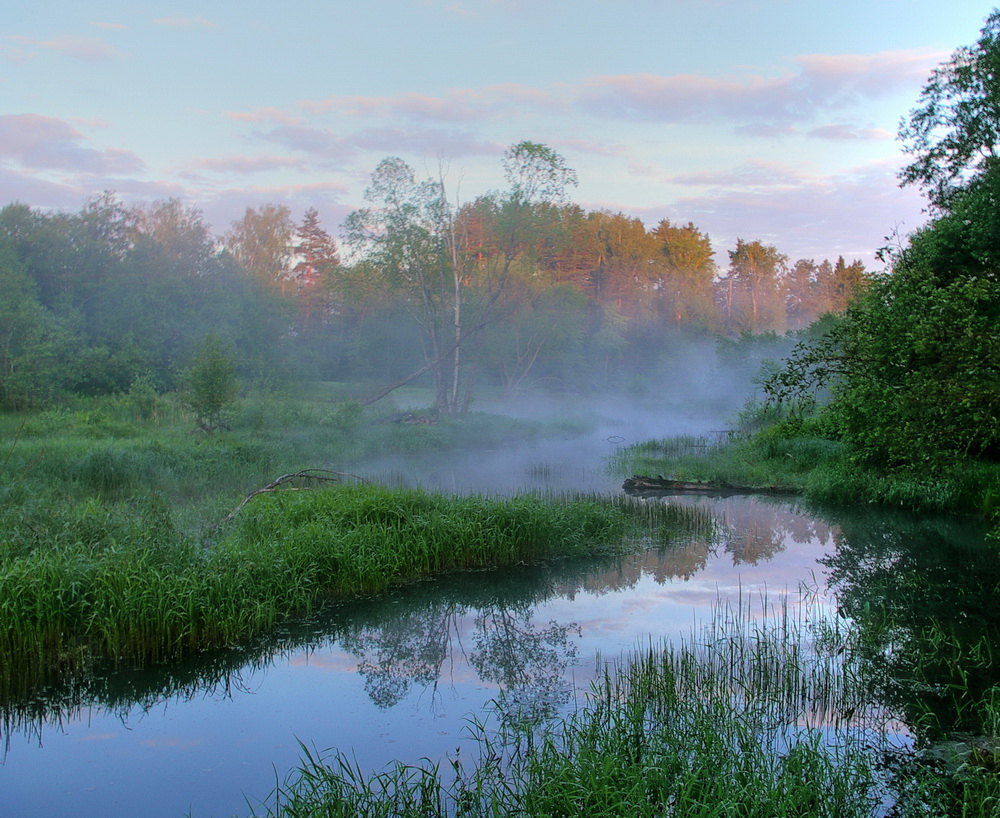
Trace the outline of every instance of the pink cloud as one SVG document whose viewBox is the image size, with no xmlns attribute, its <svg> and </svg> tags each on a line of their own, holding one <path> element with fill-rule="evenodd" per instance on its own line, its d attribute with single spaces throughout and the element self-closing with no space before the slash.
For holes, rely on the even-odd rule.
<svg viewBox="0 0 1000 818">
<path fill-rule="evenodd" d="M 870 55 L 808 55 L 795 58 L 796 69 L 771 75 L 751 74 L 730 78 L 717 78 L 698 75 L 678 75 L 664 76 L 649 74 L 617 75 L 591 77 L 585 83 L 577 101 L 583 110 L 604 117 L 659 122 L 733 120 L 742 123 L 743 128 L 757 127 L 772 135 L 814 118 L 822 111 L 838 110 L 869 99 L 876 99 L 917 84 L 927 76 L 941 55 L 922 51 L 893 51 Z"/>
<path fill-rule="evenodd" d="M 86 137 L 63 120 L 34 114 L 14 115 L 0 115 L 0 158 L 15 162 L 23 167 L 35 170 L 54 169 L 87 173 L 134 173 L 143 170 L 145 165 L 134 152 L 113 148 L 100 150 L 84 146 Z"/>
<path fill-rule="evenodd" d="M 877 141 L 884 140 L 891 140 L 895 135 L 881 128 L 862 128 L 841 123 L 816 127 L 807 132 L 808 137 L 838 141 L 873 140 Z"/>
<path fill-rule="evenodd" d="M 870 165 L 832 176 L 812 176 L 790 172 L 783 177 L 781 184 L 744 186 L 741 181 L 745 169 L 737 169 L 727 178 L 718 174 L 717 185 L 695 195 L 680 197 L 660 207 L 622 208 L 653 224 L 664 217 L 676 222 L 692 221 L 711 236 L 718 256 L 725 259 L 725 250 L 734 246 L 737 238 L 758 239 L 771 243 L 792 258 L 834 259 L 841 254 L 848 260 L 860 259 L 871 269 L 881 269 L 874 255 L 896 229 L 904 234 L 911 232 L 925 222 L 924 201 L 914 190 L 898 188 L 895 163 L 884 162 Z"/>
<path fill-rule="evenodd" d="M 735 168 L 719 171 L 695 172 L 675 175 L 669 178 L 673 183 L 688 186 L 710 187 L 724 189 L 738 189 L 787 187 L 801 184 L 806 177 L 803 173 L 794 168 L 780 163 L 757 160 Z"/>
<path fill-rule="evenodd" d="M 284 126 L 259 134 L 260 138 L 281 145 L 286 148 L 329 160 L 335 163 L 341 163 L 363 151 L 414 152 L 429 156 L 442 155 L 450 157 L 497 154 L 503 148 L 492 141 L 483 141 L 465 132 L 432 129 L 370 128 L 345 136 L 326 129 L 297 126 Z"/>
<path fill-rule="evenodd" d="M 303 121 L 302 117 L 298 116 L 293 116 L 276 107 L 262 107 L 253 111 L 243 112 L 230 112 L 226 115 L 232 119 L 240 121 L 272 123 L 276 123 L 286 125 L 300 125 Z"/>
<path fill-rule="evenodd" d="M 313 114 L 333 114 L 353 117 L 379 115 L 388 117 L 401 116 L 416 120 L 455 122 L 460 121 L 475 121 L 508 114 L 513 107 L 533 109 L 543 107 L 549 112 L 565 106 L 559 87 L 542 89 L 511 83 L 487 86 L 480 89 L 455 88 L 441 95 L 406 93 L 384 97 L 340 96 L 319 100 L 305 100 L 299 103 L 300 107 Z"/>
</svg>

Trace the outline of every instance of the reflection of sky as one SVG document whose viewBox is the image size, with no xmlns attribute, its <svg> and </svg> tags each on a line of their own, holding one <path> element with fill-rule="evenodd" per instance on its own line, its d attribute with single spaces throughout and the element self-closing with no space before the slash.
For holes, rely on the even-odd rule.
<svg viewBox="0 0 1000 818">
<path fill-rule="evenodd" d="M 461 745 L 468 762 L 476 750 L 468 738 L 468 715 L 484 718 L 483 708 L 499 693 L 496 685 L 480 680 L 468 658 L 475 645 L 475 610 L 451 618 L 452 646 L 435 684 L 413 684 L 397 705 L 386 710 L 374 706 L 357 671 L 361 659 L 336 642 L 317 649 L 296 651 L 267 668 L 252 671 L 229 693 L 196 694 L 188 701 L 170 700 L 142 713 L 136 707 L 124 718 L 93 710 L 42 731 L 42 741 L 15 734 L 0 772 L 4 814 L 23 816 L 179 816 L 190 810 L 197 816 L 246 814 L 242 793 L 264 799 L 276 784 L 275 769 L 283 776 L 302 757 L 298 739 L 312 749 L 339 748 L 353 755 L 362 769 L 375 770 L 396 759 L 414 763 L 424 756 L 438 760 Z M 583 589 L 549 600 L 534 611 L 532 620 L 540 629 L 552 622 L 580 625 L 581 636 L 570 636 L 578 654 L 566 674 L 585 691 L 598 654 L 611 661 L 644 644 L 687 635 L 719 602 L 760 612 L 763 598 L 775 603 L 787 592 L 796 598 L 799 582 L 822 577 L 816 560 L 825 553 L 830 537 L 822 530 L 817 538 L 802 536 L 804 521 L 786 505 L 741 498 L 713 501 L 700 498 L 688 502 L 711 503 L 725 514 L 724 540 L 740 537 L 740 528 L 766 520 L 782 548 L 755 565 L 736 561 L 724 543 L 692 545 L 682 561 L 700 548 L 705 567 L 687 579 L 655 580 L 674 573 L 678 550 L 651 551 L 623 560 L 606 579 L 588 576 Z"/>
</svg>

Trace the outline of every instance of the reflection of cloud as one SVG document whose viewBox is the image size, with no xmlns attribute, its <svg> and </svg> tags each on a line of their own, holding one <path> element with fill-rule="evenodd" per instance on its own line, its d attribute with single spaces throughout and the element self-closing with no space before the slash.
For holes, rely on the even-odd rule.
<svg viewBox="0 0 1000 818">
<path fill-rule="evenodd" d="M 326 672 L 347 673 L 357 673 L 358 665 L 357 657 L 350 653 L 327 648 L 322 650 L 310 651 L 299 651 L 292 654 L 288 661 L 288 665 L 292 667 L 307 667 Z"/>
<path fill-rule="evenodd" d="M 145 747 L 156 749 L 191 749 L 205 744 L 206 739 L 200 738 L 183 740 L 178 738 L 164 737 L 159 738 L 149 738 L 140 740 L 140 744 Z"/>
<path fill-rule="evenodd" d="M 82 743 L 83 742 L 106 741 L 115 739 L 116 735 L 112 733 L 92 733 L 88 732 L 74 737 L 74 741 Z"/>
</svg>

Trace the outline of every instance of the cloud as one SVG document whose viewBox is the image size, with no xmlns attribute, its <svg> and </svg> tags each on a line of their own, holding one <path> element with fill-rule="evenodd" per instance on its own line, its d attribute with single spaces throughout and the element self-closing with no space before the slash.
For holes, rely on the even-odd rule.
<svg viewBox="0 0 1000 818">
<path fill-rule="evenodd" d="M 100 150 L 84 146 L 85 137 L 63 120 L 34 114 L 0 115 L 0 161 L 6 160 L 32 170 L 60 170 L 95 174 L 134 173 L 144 170 L 145 165 L 134 152 L 112 148 Z"/>
<path fill-rule="evenodd" d="M 924 201 L 913 189 L 899 189 L 896 177 L 898 166 L 893 162 L 877 162 L 829 176 L 812 175 L 789 169 L 782 174 L 780 166 L 773 166 L 774 184 L 758 178 L 756 184 L 744 184 L 748 174 L 753 175 L 753 166 L 688 180 L 715 184 L 698 193 L 679 197 L 662 207 L 626 208 L 651 224 L 665 217 L 678 222 L 692 221 L 709 234 L 720 259 L 738 238 L 769 242 L 792 258 L 834 259 L 841 254 L 848 260 L 860 259 L 873 270 L 881 267 L 874 255 L 896 228 L 909 233 L 925 222 Z"/>
<path fill-rule="evenodd" d="M 853 126 L 843 123 L 820 126 L 807 131 L 807 137 L 839 141 L 867 141 L 892 140 L 895 134 L 880 128 Z"/>
<path fill-rule="evenodd" d="M 29 48 L 38 48 L 53 51 L 84 62 L 99 62 L 119 58 L 122 54 L 105 42 L 97 38 L 73 35 L 69 35 L 45 40 L 33 40 L 21 37 L 11 39 Z"/>
<path fill-rule="evenodd" d="M 276 107 L 267 106 L 259 108 L 253 111 L 243 112 L 230 112 L 226 115 L 232 119 L 240 121 L 274 123 L 285 125 L 297 125 L 302 124 L 303 120 L 302 116 L 293 116 Z"/>
<path fill-rule="evenodd" d="M 260 138 L 292 150 L 341 164 L 363 151 L 414 152 L 427 156 L 443 155 L 450 157 L 497 154 L 504 148 L 491 141 L 484 141 L 464 131 L 449 131 L 434 129 L 370 128 L 345 136 L 327 129 L 298 126 L 283 126 L 258 134 Z"/>
<path fill-rule="evenodd" d="M 566 107 L 560 93 L 561 86 L 544 89 L 512 83 L 490 85 L 479 89 L 460 88 L 450 89 L 440 96 L 413 92 L 379 97 L 353 96 L 337 96 L 319 100 L 303 100 L 298 106 L 313 114 L 330 114 L 349 117 L 380 116 L 439 122 L 477 121 L 510 114 L 513 109 L 544 109 L 549 113 Z"/>
<path fill-rule="evenodd" d="M 717 171 L 696 172 L 672 175 L 669 179 L 672 183 L 688 186 L 707 187 L 719 189 L 737 189 L 742 190 L 766 188 L 770 189 L 801 185 L 806 177 L 800 170 L 780 163 L 762 160 L 753 160 L 739 167 Z"/>
<path fill-rule="evenodd" d="M 99 28 L 111 30 L 126 30 L 128 26 L 118 23 L 94 21 L 89 25 Z"/>
<path fill-rule="evenodd" d="M 662 123 L 728 121 L 738 122 L 743 129 L 758 128 L 762 134 L 774 135 L 814 119 L 820 112 L 839 110 L 870 100 L 876 100 L 919 83 L 939 59 L 941 54 L 923 51 L 889 51 L 871 55 L 805 55 L 793 59 L 794 68 L 775 74 L 749 74 L 726 78 L 682 74 L 666 76 L 647 74 L 595 76 L 584 81 L 577 103 L 582 110 L 601 117 Z"/>
</svg>

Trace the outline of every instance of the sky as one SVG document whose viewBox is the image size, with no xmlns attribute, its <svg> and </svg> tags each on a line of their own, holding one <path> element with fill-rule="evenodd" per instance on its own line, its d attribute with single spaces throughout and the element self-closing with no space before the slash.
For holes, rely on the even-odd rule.
<svg viewBox="0 0 1000 818">
<path fill-rule="evenodd" d="M 934 69 L 958 47 L 974 43 L 991 6 L 965 0 L 615 0 L 201 0 L 6 0 L 0 9 L 0 206 L 16 200 L 43 210 L 76 211 L 90 198 L 110 190 L 129 204 L 175 199 L 200 210 L 218 235 L 251 206 L 285 204 L 296 220 L 315 206 L 326 229 L 336 237 L 347 213 L 365 205 L 364 190 L 380 159 L 399 155 L 421 176 L 443 177 L 450 200 L 462 202 L 505 186 L 501 164 L 505 148 L 524 140 L 544 143 L 561 154 L 580 179 L 570 198 L 585 209 L 626 213 L 649 224 L 691 222 L 710 236 L 721 265 L 738 238 L 772 244 L 791 259 L 857 258 L 877 270 L 876 250 L 901 239 L 927 219 L 919 190 L 899 188 L 897 174 L 906 158 L 895 133 Z"/>
</svg>

